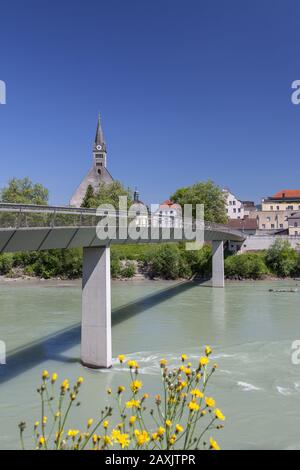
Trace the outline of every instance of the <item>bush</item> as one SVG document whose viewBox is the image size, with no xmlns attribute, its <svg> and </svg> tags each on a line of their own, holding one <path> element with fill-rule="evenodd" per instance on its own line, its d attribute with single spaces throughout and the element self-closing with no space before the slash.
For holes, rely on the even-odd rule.
<svg viewBox="0 0 300 470">
<path fill-rule="evenodd" d="M 210 245 L 204 245 L 201 249 L 197 250 L 190 250 L 192 251 L 185 250 L 185 244 L 181 244 L 181 255 L 183 262 L 188 265 L 192 275 L 200 275 L 201 277 L 205 277 L 210 276 L 212 267 L 211 265 L 212 263 L 211 258 L 212 260 L 212 250 Z"/>
<path fill-rule="evenodd" d="M 259 254 L 253 253 L 245 253 L 238 255 L 232 255 L 226 258 L 224 265 L 225 273 L 226 277 L 231 278 L 235 278 L 256 279 L 260 279 L 269 272 L 265 264 L 263 256 Z"/>
<path fill-rule="evenodd" d="M 116 278 L 120 276 L 120 270 L 121 270 L 119 257 L 113 252 L 111 252 L 111 276 L 112 278 Z"/>
<path fill-rule="evenodd" d="M 149 267 L 150 271 L 150 275 L 153 277 L 160 277 L 166 279 L 175 279 L 179 277 L 182 264 L 181 265 L 181 260 L 180 251 L 178 246 L 174 244 L 164 244 L 159 246 L 152 249 L 152 252 L 149 253 L 147 257 L 147 263 Z"/>
<path fill-rule="evenodd" d="M 282 277 L 294 276 L 297 272 L 299 263 L 299 256 L 287 240 L 276 239 L 272 246 L 267 250 L 265 257 L 266 264 L 273 274 Z"/>
<path fill-rule="evenodd" d="M 135 269 L 135 264 L 132 262 L 126 262 L 125 266 L 121 268 L 120 273 L 120 275 L 124 278 L 132 278 L 135 274 L 136 270 Z"/>
<path fill-rule="evenodd" d="M 13 266 L 13 254 L 9 253 L 5 253 L 1 255 L 0 256 L 0 273 L 1 275 L 5 275 L 9 274 Z"/>
</svg>

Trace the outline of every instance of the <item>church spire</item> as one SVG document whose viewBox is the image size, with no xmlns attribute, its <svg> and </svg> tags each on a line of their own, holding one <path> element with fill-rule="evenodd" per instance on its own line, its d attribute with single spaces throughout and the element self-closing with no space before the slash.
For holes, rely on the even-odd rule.
<svg viewBox="0 0 300 470">
<path fill-rule="evenodd" d="M 100 114 L 99 112 L 98 119 L 97 128 L 96 132 L 95 141 L 95 145 L 105 146 L 104 136 L 103 133 L 101 125 Z"/>
</svg>

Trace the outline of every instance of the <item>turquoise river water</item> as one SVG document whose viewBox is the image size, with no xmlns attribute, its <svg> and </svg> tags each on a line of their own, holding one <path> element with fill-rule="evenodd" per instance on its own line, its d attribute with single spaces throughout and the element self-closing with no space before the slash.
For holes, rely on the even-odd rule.
<svg viewBox="0 0 300 470">
<path fill-rule="evenodd" d="M 214 435 L 223 449 L 279 449 L 300 448 L 300 367 L 291 363 L 291 343 L 300 338 L 300 292 L 269 292 L 269 288 L 288 288 L 296 286 L 296 281 L 244 282 L 227 283 L 225 289 L 215 289 L 191 283 L 135 281 L 112 282 L 114 367 L 107 371 L 91 371 L 80 365 L 80 329 L 81 291 L 79 282 L 3 282 L 0 286 L 0 340 L 5 341 L 7 349 L 7 365 L 0 365 L 0 449 L 19 448 L 17 423 L 22 419 L 31 424 L 40 416 L 36 389 L 42 369 L 58 372 L 60 379 L 67 377 L 72 380 L 81 374 L 85 379 L 81 394 L 82 405 L 75 410 L 74 425 L 80 426 L 107 402 L 105 388 L 126 382 L 127 372 L 122 370 L 115 358 L 122 353 L 139 361 L 145 389 L 151 393 L 155 392 L 159 383 L 158 359 L 164 357 L 174 364 L 182 352 L 193 358 L 199 356 L 202 345 L 209 344 L 213 347 L 213 359 L 220 365 L 209 390 L 226 416 L 225 429 Z"/>
</svg>

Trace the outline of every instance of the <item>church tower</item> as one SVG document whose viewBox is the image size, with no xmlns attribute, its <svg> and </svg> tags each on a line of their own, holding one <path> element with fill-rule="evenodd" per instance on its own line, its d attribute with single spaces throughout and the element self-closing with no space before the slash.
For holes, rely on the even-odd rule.
<svg viewBox="0 0 300 470">
<path fill-rule="evenodd" d="M 94 189 L 94 192 L 98 192 L 100 183 L 104 183 L 109 184 L 113 182 L 113 179 L 109 172 L 107 168 L 107 152 L 106 145 L 101 124 L 100 115 L 99 113 L 95 139 L 93 146 L 93 164 L 91 168 L 88 173 L 77 188 L 70 201 L 70 205 L 76 207 L 80 207 L 82 203 L 89 185 Z"/>
<path fill-rule="evenodd" d="M 101 176 L 104 167 L 105 169 L 106 167 L 106 159 L 107 157 L 106 146 L 105 142 L 101 125 L 100 117 L 99 113 L 97 127 L 94 145 L 93 152 L 93 157 L 95 169 L 97 173 Z"/>
</svg>

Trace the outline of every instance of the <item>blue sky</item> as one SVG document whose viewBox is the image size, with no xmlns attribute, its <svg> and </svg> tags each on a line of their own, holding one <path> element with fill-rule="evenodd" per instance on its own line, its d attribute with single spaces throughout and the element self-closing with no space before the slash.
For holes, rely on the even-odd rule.
<svg viewBox="0 0 300 470">
<path fill-rule="evenodd" d="M 217 184 L 231 188 L 240 198 L 258 200 L 283 188 L 300 189 L 300 106 L 291 105 L 291 82 L 300 78 L 300 2 L 296 0 L 61 0 L 2 0 L 0 8 L 0 78 L 7 84 L 7 105 L 0 105 L 0 154 L 1 162 L 0 187 L 4 186 L 9 178 L 27 176 L 49 188 L 51 203 L 67 203 L 72 193 L 91 165 L 91 153 L 98 110 L 101 114 L 108 150 L 108 166 L 113 176 L 131 187 L 138 186 L 143 200 L 148 203 L 161 202 L 179 187 L 212 178 Z"/>
</svg>

